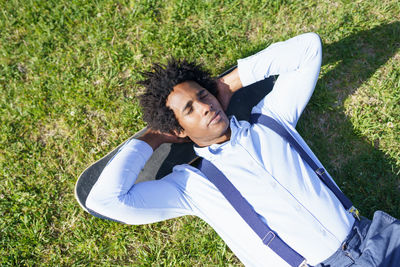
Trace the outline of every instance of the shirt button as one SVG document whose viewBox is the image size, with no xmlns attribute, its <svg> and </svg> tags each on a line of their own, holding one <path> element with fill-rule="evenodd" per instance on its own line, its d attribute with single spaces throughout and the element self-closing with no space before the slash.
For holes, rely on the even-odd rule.
<svg viewBox="0 0 400 267">
<path fill-rule="evenodd" d="M 277 186 L 277 183 L 273 181 L 269 184 L 274 188 Z"/>
<path fill-rule="evenodd" d="M 326 236 L 327 234 L 325 230 L 323 229 L 321 229 L 321 232 L 323 236 Z"/>
</svg>

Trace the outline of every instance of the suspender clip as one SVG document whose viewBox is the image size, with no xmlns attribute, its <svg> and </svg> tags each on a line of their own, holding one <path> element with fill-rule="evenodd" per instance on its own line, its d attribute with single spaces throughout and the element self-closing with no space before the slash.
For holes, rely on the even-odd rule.
<svg viewBox="0 0 400 267">
<path fill-rule="evenodd" d="M 306 260 L 305 260 L 297 267 L 309 267 L 309 265 L 308 265 Z"/>
<path fill-rule="evenodd" d="M 269 246 L 272 241 L 276 236 L 276 235 L 273 231 L 269 231 L 269 232 L 265 234 L 265 235 L 262 239 L 262 240 L 265 245 Z"/>
<path fill-rule="evenodd" d="M 353 206 L 348 210 L 348 211 L 352 214 L 354 218 L 355 218 L 359 221 L 361 220 L 360 217 L 360 215 L 358 209 Z"/>
</svg>

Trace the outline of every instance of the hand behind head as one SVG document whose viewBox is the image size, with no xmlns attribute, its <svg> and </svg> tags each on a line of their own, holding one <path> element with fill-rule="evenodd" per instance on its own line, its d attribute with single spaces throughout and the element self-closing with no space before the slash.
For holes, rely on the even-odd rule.
<svg viewBox="0 0 400 267">
<path fill-rule="evenodd" d="M 144 141 L 150 145 L 153 149 L 153 151 L 158 148 L 161 144 L 166 143 L 181 143 L 188 142 L 192 141 L 187 137 L 183 138 L 177 136 L 177 135 L 169 133 L 164 133 L 154 129 L 148 128 L 143 135 L 137 138 L 138 139 Z"/>
</svg>

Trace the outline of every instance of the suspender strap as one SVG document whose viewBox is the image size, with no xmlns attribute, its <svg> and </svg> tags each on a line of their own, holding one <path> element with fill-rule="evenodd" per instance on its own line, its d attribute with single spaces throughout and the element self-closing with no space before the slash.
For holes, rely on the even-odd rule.
<svg viewBox="0 0 400 267">
<path fill-rule="evenodd" d="M 240 215 L 259 237 L 262 241 L 291 266 L 307 266 L 305 258 L 299 254 L 290 247 L 271 229 L 260 218 L 253 208 L 241 194 L 219 169 L 214 166 L 211 162 L 203 158 L 198 167 L 206 176 L 219 190 Z M 250 123 L 259 123 L 269 128 L 288 141 L 291 146 L 297 151 L 302 158 L 315 172 L 321 180 L 335 195 L 345 208 L 351 212 L 355 218 L 359 219 L 358 209 L 354 208 L 352 203 L 338 188 L 327 175 L 324 168 L 320 167 L 308 154 L 289 132 L 280 124 L 270 117 L 260 114 L 251 114 Z"/>
<path fill-rule="evenodd" d="M 284 260 L 290 265 L 296 267 L 301 266 L 305 266 L 305 259 L 280 239 L 280 237 L 263 222 L 253 208 L 222 172 L 209 161 L 203 158 L 198 167 L 206 176 L 219 190 L 230 203 L 246 222 L 260 238 L 263 242 L 263 243 L 269 247 Z"/>
<path fill-rule="evenodd" d="M 331 191 L 332 191 L 342 204 L 346 210 L 349 210 L 357 219 L 358 212 L 353 206 L 352 202 L 346 197 L 332 181 L 327 175 L 324 168 L 318 166 L 318 165 L 308 154 L 290 133 L 280 124 L 272 118 L 262 114 L 254 113 L 256 114 L 251 114 L 250 123 L 259 123 L 269 128 L 275 132 L 288 141 L 293 148 L 295 148 L 300 155 L 315 172 L 317 175 Z"/>
</svg>

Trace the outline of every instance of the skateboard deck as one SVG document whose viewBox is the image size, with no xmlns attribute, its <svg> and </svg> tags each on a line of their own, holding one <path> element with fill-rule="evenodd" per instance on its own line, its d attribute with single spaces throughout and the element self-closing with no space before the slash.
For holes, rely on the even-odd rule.
<svg viewBox="0 0 400 267">
<path fill-rule="evenodd" d="M 148 180 L 160 179 L 171 172 L 173 167 L 180 164 L 191 164 L 195 166 L 197 157 L 193 148 L 193 142 L 176 144 L 164 143 L 155 150 L 139 174 L 136 183 Z M 273 76 L 263 80 L 241 89 L 236 92 L 232 97 L 226 112 L 227 116 L 235 115 L 238 120 L 249 120 L 251 109 L 272 90 L 276 77 Z M 77 180 L 75 187 L 75 197 L 82 208 L 89 213 L 99 218 L 113 220 L 87 208 L 85 203 L 89 193 L 99 177 L 102 171 L 109 161 L 128 140 L 139 137 L 145 132 L 146 128 L 144 128 L 122 143 L 106 155 L 86 168 L 81 174 Z M 224 76 L 237 67 L 233 67 L 220 75 L 219 77 Z"/>
</svg>

